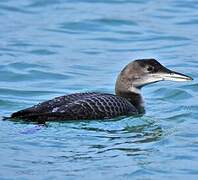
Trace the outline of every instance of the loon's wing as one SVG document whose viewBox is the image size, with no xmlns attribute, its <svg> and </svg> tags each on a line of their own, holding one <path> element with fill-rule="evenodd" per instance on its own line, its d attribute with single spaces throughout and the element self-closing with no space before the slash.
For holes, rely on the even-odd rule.
<svg viewBox="0 0 198 180">
<path fill-rule="evenodd" d="M 55 98 L 51 100 L 46 101 L 33 106 L 16 112 L 11 115 L 11 118 L 23 118 L 21 117 L 29 115 L 33 114 L 36 114 L 51 113 L 53 109 L 64 105 L 67 105 L 77 100 L 82 99 L 87 96 L 90 97 L 95 95 L 99 93 L 93 92 L 90 93 L 78 93 L 61 96 Z"/>
<path fill-rule="evenodd" d="M 29 111 L 28 113 L 28 109 L 22 111 L 26 111 L 22 113 L 17 117 L 24 119 L 35 120 L 51 121 L 49 120 L 70 120 L 75 119 L 73 120 L 84 119 L 98 119 L 113 118 L 117 116 L 126 115 L 134 115 L 138 114 L 137 109 L 129 102 L 125 99 L 121 97 L 109 94 L 105 94 L 97 93 L 94 94 L 89 94 L 82 96 L 79 98 L 75 98 L 71 101 L 69 103 L 61 104 L 62 105 L 57 104 L 53 104 L 53 109 L 52 107 L 50 111 L 36 111 L 34 108 L 34 111 Z M 12 117 L 16 117 L 13 113 Z M 43 104 L 41 103 L 40 107 Z"/>
</svg>

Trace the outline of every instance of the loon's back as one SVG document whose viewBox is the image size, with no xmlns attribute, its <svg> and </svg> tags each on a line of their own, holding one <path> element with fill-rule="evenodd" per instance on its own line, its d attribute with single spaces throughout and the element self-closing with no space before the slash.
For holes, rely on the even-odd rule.
<svg viewBox="0 0 198 180">
<path fill-rule="evenodd" d="M 137 109 L 126 99 L 122 97 L 111 94 L 101 93 L 96 93 L 78 93 L 57 97 L 51 100 L 47 101 L 26 109 L 16 112 L 11 115 L 11 118 L 18 118 L 28 120 L 38 121 L 63 120 L 69 120 L 90 119 L 100 119 L 113 118 L 118 116 L 129 115 L 134 115 L 138 114 Z"/>
</svg>

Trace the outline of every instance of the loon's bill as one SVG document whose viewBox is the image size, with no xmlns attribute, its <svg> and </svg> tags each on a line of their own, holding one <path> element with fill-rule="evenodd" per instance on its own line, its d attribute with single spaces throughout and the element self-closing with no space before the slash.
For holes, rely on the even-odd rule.
<svg viewBox="0 0 198 180">
<path fill-rule="evenodd" d="M 192 78 L 191 77 L 184 74 L 177 72 L 168 70 L 170 71 L 168 72 L 161 72 L 151 75 L 153 79 L 154 78 L 161 80 L 172 81 L 176 81 L 180 82 L 185 81 L 191 81 L 194 79 Z"/>
<path fill-rule="evenodd" d="M 173 71 L 169 74 L 165 74 L 163 77 L 163 75 L 161 76 L 165 79 L 163 80 L 177 81 L 191 81 L 194 79 L 189 76 L 185 75 L 184 74 Z"/>
</svg>

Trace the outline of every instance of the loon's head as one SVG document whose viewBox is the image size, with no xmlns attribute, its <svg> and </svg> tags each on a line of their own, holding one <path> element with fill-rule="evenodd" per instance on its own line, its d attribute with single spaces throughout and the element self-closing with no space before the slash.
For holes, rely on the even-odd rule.
<svg viewBox="0 0 198 180">
<path fill-rule="evenodd" d="M 144 86 L 153 83 L 165 80 L 176 81 L 189 81 L 193 80 L 192 78 L 186 75 L 168 69 L 158 62 L 157 60 L 153 59 L 139 59 L 141 60 L 136 60 L 130 63 L 122 70 L 117 79 L 116 84 L 116 94 L 118 95 L 121 93 L 126 92 L 130 92 L 139 93 L 139 90 Z"/>
</svg>

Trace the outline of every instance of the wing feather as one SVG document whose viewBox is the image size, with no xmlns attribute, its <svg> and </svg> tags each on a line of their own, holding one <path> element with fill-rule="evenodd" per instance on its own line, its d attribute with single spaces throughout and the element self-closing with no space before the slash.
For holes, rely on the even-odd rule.
<svg viewBox="0 0 198 180">
<path fill-rule="evenodd" d="M 63 120 L 76 119 L 74 120 L 83 119 L 99 119 L 112 118 L 117 116 L 137 114 L 138 113 L 136 109 L 130 102 L 123 98 L 115 95 L 110 94 L 94 93 L 79 93 L 58 97 L 51 100 L 41 103 L 30 108 L 25 109 L 12 114 L 13 118 L 19 117 L 19 118 L 35 120 Z"/>
</svg>

